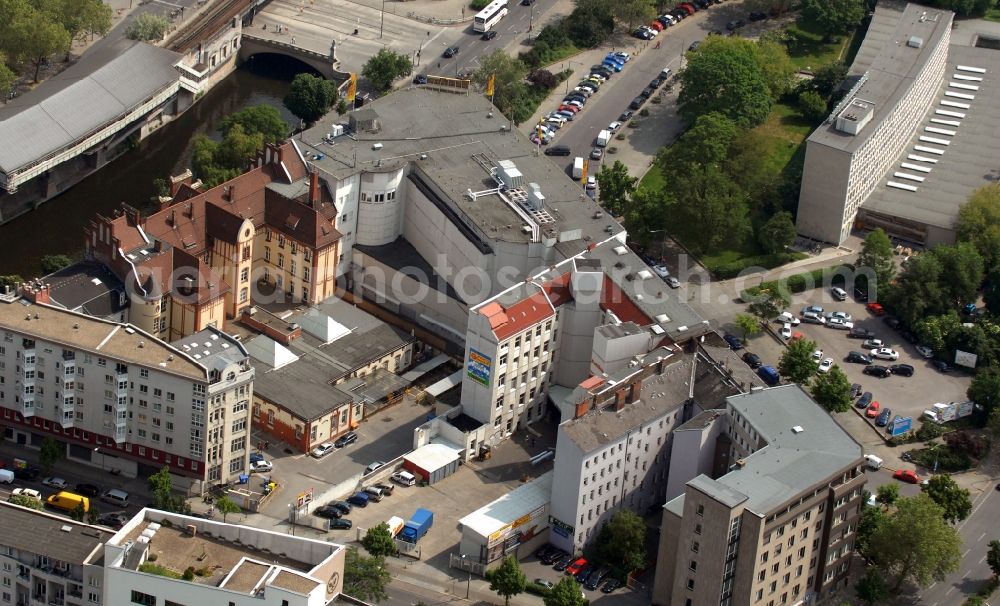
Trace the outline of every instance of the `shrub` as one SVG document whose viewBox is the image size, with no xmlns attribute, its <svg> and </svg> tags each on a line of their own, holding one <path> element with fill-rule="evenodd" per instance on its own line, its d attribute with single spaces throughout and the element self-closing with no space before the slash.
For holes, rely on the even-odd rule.
<svg viewBox="0 0 1000 606">
<path fill-rule="evenodd" d="M 471 9 L 477 12 L 483 9 L 489 4 L 491 0 L 472 0 L 469 5 Z"/>
<path fill-rule="evenodd" d="M 639 126 L 640 122 L 639 120 L 632 119 L 627 125 L 631 128 L 636 128 Z"/>
<path fill-rule="evenodd" d="M 186 581 L 192 581 L 195 576 L 194 568 L 189 566 L 184 572 L 181 578 Z"/>
<path fill-rule="evenodd" d="M 648 117 L 650 113 L 648 108 L 642 108 L 638 114 L 642 117 Z"/>
<path fill-rule="evenodd" d="M 624 133 L 618 132 L 615 137 L 617 141 L 618 140 L 625 140 L 626 137 Z"/>
<path fill-rule="evenodd" d="M 618 152 L 618 148 L 615 146 L 611 146 L 607 148 L 607 153 L 611 154 L 615 154 Z"/>
<path fill-rule="evenodd" d="M 931 422 L 924 422 L 916 432 L 915 437 L 917 441 L 924 442 L 937 438 L 944 434 L 946 430 L 943 425 Z"/>
<path fill-rule="evenodd" d="M 654 104 L 660 104 L 662 101 L 661 97 L 657 96 L 658 97 L 654 97 L 649 101 Z"/>
<path fill-rule="evenodd" d="M 558 79 L 552 72 L 542 69 L 533 71 L 528 77 L 528 80 L 534 84 L 534 85 L 548 89 L 554 88 L 558 83 Z"/>
<path fill-rule="evenodd" d="M 549 589 L 537 583 L 533 582 L 527 582 L 524 590 L 528 593 L 534 594 L 543 597 L 547 597 L 550 593 Z"/>
<path fill-rule="evenodd" d="M 944 440 L 951 451 L 975 459 L 982 459 L 989 449 L 989 441 L 983 436 L 967 431 L 955 431 L 945 435 Z"/>
</svg>

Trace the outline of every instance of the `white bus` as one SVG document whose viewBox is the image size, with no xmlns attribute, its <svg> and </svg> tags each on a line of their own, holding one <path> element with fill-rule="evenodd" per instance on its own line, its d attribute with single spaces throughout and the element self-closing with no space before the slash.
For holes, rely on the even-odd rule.
<svg viewBox="0 0 1000 606">
<path fill-rule="evenodd" d="M 500 21 L 508 12 L 508 0 L 493 0 L 488 6 L 475 15 L 474 22 L 474 30 L 478 32 L 484 32 L 488 31 Z"/>
</svg>

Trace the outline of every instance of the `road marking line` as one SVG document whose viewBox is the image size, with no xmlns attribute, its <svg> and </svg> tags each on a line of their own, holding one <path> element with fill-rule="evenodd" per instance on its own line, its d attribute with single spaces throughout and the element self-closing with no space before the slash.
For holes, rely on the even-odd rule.
<svg viewBox="0 0 1000 606">
<path fill-rule="evenodd" d="M 972 548 L 968 549 L 962 554 L 962 557 L 963 559 L 970 553 L 971 549 Z"/>
<path fill-rule="evenodd" d="M 972 570 L 971 569 L 967 571 L 967 572 L 962 578 L 964 579 L 968 577 L 972 574 Z"/>
<path fill-rule="evenodd" d="M 980 534 L 982 535 L 977 539 L 977 541 L 981 541 L 986 535 L 985 531 L 984 533 Z"/>
<path fill-rule="evenodd" d="M 985 555 L 977 562 L 980 564 L 982 564 L 985 560 L 987 556 Z"/>
</svg>

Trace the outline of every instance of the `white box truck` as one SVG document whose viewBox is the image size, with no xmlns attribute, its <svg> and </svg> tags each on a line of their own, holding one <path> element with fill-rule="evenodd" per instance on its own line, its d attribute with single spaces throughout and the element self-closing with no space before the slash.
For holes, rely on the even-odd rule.
<svg viewBox="0 0 1000 606">
<path fill-rule="evenodd" d="M 576 157 L 574 161 L 573 168 L 573 177 L 576 181 L 582 179 L 583 175 L 584 165 L 584 159 L 581 157 Z"/>
<path fill-rule="evenodd" d="M 881 468 L 883 464 L 883 459 L 877 456 L 870 454 L 864 455 L 868 467 L 873 470 L 877 470 Z"/>
<path fill-rule="evenodd" d="M 610 131 L 606 130 L 601 130 L 598 135 L 596 141 L 596 145 L 599 147 L 606 147 L 611 139 L 611 135 Z"/>
</svg>

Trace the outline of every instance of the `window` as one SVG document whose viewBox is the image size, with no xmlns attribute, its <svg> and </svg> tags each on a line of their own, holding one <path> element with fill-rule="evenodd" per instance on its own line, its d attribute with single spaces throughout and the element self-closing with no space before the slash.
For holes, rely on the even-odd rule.
<svg viewBox="0 0 1000 606">
<path fill-rule="evenodd" d="M 284 267 L 284 256 L 282 253 L 278 253 L 277 265 L 280 269 Z"/>
<path fill-rule="evenodd" d="M 702 534 L 702 525 L 700 524 L 696 524 L 695 527 L 694 532 L 699 535 Z"/>
<path fill-rule="evenodd" d="M 249 268 L 245 267 L 241 270 L 241 282 L 245 283 L 249 281 Z"/>
<path fill-rule="evenodd" d="M 690 571 L 695 572 L 697 571 L 697 563 L 694 559 L 690 562 L 689 569 Z"/>
<path fill-rule="evenodd" d="M 700 543 L 696 541 L 694 543 L 693 541 L 691 548 L 692 552 L 697 553 L 699 552 L 700 548 Z"/>
<path fill-rule="evenodd" d="M 704 515 L 704 506 L 699 504 L 697 507 L 696 512 L 697 515 L 702 516 Z"/>
<path fill-rule="evenodd" d="M 138 604 L 142 606 L 156 606 L 156 597 L 134 590 L 131 590 L 131 602 L 134 604 Z"/>
<path fill-rule="evenodd" d="M 269 247 L 265 247 L 264 250 L 264 258 L 265 262 L 270 262 L 271 258 L 270 249 Z"/>
<path fill-rule="evenodd" d="M 688 590 L 694 590 L 695 586 L 695 583 L 694 579 L 689 578 L 687 581 L 687 586 Z"/>
</svg>

